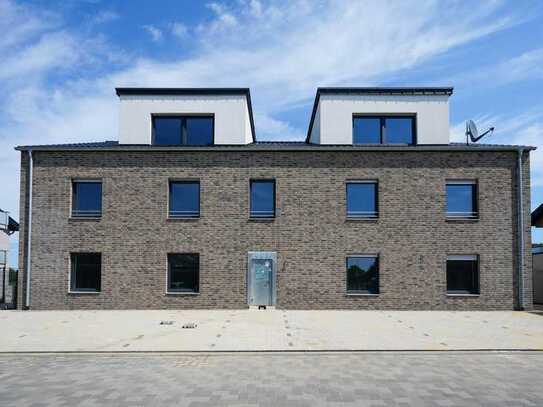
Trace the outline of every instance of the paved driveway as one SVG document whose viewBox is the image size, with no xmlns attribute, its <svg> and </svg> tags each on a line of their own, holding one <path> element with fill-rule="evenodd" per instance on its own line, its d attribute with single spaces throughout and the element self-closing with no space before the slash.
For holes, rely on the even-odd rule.
<svg viewBox="0 0 543 407">
<path fill-rule="evenodd" d="M 44 352 L 87 351 L 91 352 L 148 351 L 208 351 L 319 350 L 452 350 L 485 349 L 510 350 L 514 349 L 543 350 L 543 316 L 522 312 L 450 312 L 370 311 L 340 311 L 226 310 L 208 311 L 192 310 L 183 311 L 0 311 L 0 352 L 40 351 Z M 196 323 L 196 328 L 186 329 L 181 326 L 186 323 Z M 173 321 L 171 325 L 161 325 L 161 321 Z"/>
<path fill-rule="evenodd" d="M 295 406 L 419 406 L 543 406 L 543 390 L 539 383 L 543 375 L 543 353 L 418 353 L 412 353 L 252 354 L 166 355 L 82 355 L 56 356 L 0 355 L 0 404 L 4 406 L 175 406 L 268 406 L 272 407 Z"/>
</svg>

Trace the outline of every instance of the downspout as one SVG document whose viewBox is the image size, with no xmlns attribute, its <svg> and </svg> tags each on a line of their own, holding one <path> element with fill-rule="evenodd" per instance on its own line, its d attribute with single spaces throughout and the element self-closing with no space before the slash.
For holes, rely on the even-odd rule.
<svg viewBox="0 0 543 407">
<path fill-rule="evenodd" d="M 518 149 L 518 162 L 517 166 L 518 178 L 517 187 L 518 229 L 518 242 L 519 246 L 518 251 L 518 284 L 519 306 L 520 310 L 524 310 L 524 293 L 525 289 L 524 284 L 524 278 L 523 265 L 525 245 L 524 240 L 524 222 L 523 187 L 522 157 L 524 150 L 521 148 Z"/>
<path fill-rule="evenodd" d="M 28 178 L 29 182 L 28 187 L 28 202 L 27 225 L 28 230 L 27 237 L 26 267 L 26 295 L 25 304 L 26 308 L 30 308 L 30 291 L 31 283 L 30 285 L 31 275 L 31 247 L 32 225 L 32 190 L 33 168 L 33 160 L 32 151 L 33 150 L 29 149 L 29 157 Z"/>
</svg>

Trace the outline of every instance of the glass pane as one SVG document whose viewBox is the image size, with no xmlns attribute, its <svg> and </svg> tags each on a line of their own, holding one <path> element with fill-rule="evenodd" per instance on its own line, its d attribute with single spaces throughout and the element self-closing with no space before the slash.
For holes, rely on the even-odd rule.
<svg viewBox="0 0 543 407">
<path fill-rule="evenodd" d="M 385 143 L 390 144 L 398 143 L 401 144 L 414 144 L 413 125 L 413 119 L 409 117 L 403 118 L 385 118 Z"/>
<path fill-rule="evenodd" d="M 198 217 L 200 213 L 199 182 L 188 182 L 176 181 L 174 182 L 170 182 L 170 196 L 169 217 Z"/>
<path fill-rule="evenodd" d="M 355 117 L 353 123 L 353 144 L 381 144 L 381 122 L 380 118 L 370 117 Z"/>
<path fill-rule="evenodd" d="M 155 145 L 177 145 L 181 144 L 181 134 L 182 118 L 178 117 L 153 117 L 154 142 Z"/>
<path fill-rule="evenodd" d="M 71 279 L 71 291 L 100 291 L 101 267 L 101 255 L 98 253 L 75 253 L 71 255 L 72 268 Z"/>
<path fill-rule="evenodd" d="M 352 217 L 377 217 L 377 183 L 347 183 L 347 216 Z"/>
<path fill-rule="evenodd" d="M 447 260 L 447 292 L 469 293 L 476 294 L 479 292 L 477 260 Z"/>
<path fill-rule="evenodd" d="M 378 294 L 379 290 L 379 278 L 378 261 L 377 257 L 349 257 L 347 260 L 347 291 L 353 292 L 357 292 L 374 294 Z"/>
<path fill-rule="evenodd" d="M 186 145 L 213 145 L 213 118 L 207 117 L 192 117 L 186 119 L 186 124 L 187 138 Z"/>
<path fill-rule="evenodd" d="M 446 184 L 447 215 L 452 216 L 467 216 L 471 217 L 477 215 L 476 200 L 476 184 Z"/>
<path fill-rule="evenodd" d="M 250 213 L 251 217 L 275 217 L 275 181 L 251 181 L 251 192 Z"/>
<path fill-rule="evenodd" d="M 177 291 L 198 292 L 199 254 L 168 254 L 169 268 L 169 272 L 168 291 Z"/>
<path fill-rule="evenodd" d="M 73 189 L 72 216 L 81 217 L 87 216 L 92 217 L 100 216 L 102 208 L 102 186 L 101 182 L 73 182 Z"/>
</svg>

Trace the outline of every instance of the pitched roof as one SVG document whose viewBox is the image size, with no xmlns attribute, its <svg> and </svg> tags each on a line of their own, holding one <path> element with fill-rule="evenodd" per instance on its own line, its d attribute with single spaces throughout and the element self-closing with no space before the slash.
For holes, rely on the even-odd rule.
<svg viewBox="0 0 543 407">
<path fill-rule="evenodd" d="M 531 225 L 534 226 L 539 227 L 543 227 L 543 204 L 540 204 L 531 214 Z"/>
</svg>

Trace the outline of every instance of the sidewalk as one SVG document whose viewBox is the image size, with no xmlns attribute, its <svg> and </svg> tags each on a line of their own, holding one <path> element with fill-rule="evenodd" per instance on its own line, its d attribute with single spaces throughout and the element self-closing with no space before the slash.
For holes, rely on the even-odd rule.
<svg viewBox="0 0 543 407">
<path fill-rule="evenodd" d="M 138 351 L 154 352 L 217 351 L 260 351 L 419 350 L 543 350 L 543 316 L 524 312 L 380 311 L 296 311 L 274 310 L 151 310 L 139 311 L 0 311 L 0 352 L 115 352 Z M 182 328 L 186 323 L 195 323 L 197 328 Z M 174 321 L 171 325 L 161 324 L 161 321 Z"/>
</svg>

